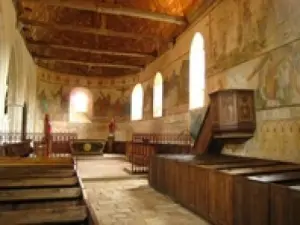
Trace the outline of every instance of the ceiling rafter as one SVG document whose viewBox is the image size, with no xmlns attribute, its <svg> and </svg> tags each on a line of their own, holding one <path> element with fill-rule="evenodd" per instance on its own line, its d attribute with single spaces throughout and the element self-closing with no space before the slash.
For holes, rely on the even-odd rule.
<svg viewBox="0 0 300 225">
<path fill-rule="evenodd" d="M 109 7 L 105 4 L 98 3 L 90 1 L 68 0 L 28 0 L 28 1 L 45 4 L 55 6 L 75 9 L 95 12 L 104 14 L 113 15 L 126 16 L 130 17 L 146 19 L 161 22 L 171 23 L 179 25 L 187 25 L 187 21 L 186 21 L 185 17 L 179 16 L 174 16 L 162 13 L 159 13 L 131 8 L 123 7 Z"/>
<path fill-rule="evenodd" d="M 22 18 L 20 17 L 18 21 L 21 25 L 38 27 L 42 27 L 48 29 L 53 29 L 63 31 L 69 31 L 83 33 L 93 34 L 102 36 L 115 37 L 124 38 L 128 38 L 138 40 L 143 39 L 147 39 L 155 41 L 159 41 L 159 38 L 153 36 L 135 33 L 124 32 L 120 32 L 107 29 L 104 27 L 98 28 L 94 28 L 79 26 L 70 25 L 53 23 L 43 22 L 35 20 Z"/>
<path fill-rule="evenodd" d="M 128 65 L 117 64 L 109 63 L 103 63 L 89 62 L 77 60 L 68 60 L 56 58 L 44 57 L 36 55 L 33 55 L 33 57 L 37 63 L 39 60 L 48 62 L 52 63 L 51 62 L 57 63 L 55 62 L 62 63 L 73 64 L 80 65 L 84 65 L 90 67 L 102 67 L 107 68 L 124 69 L 128 69 L 140 71 L 144 68 L 142 66 Z"/>
<path fill-rule="evenodd" d="M 85 72 L 77 72 L 69 73 L 65 71 L 60 70 L 62 69 L 57 69 L 49 68 L 49 66 L 39 64 L 38 67 L 41 68 L 48 70 L 49 70 L 49 69 L 57 72 L 63 74 L 67 74 L 65 73 L 69 74 L 81 76 L 97 77 L 101 76 L 102 77 L 106 77 L 110 78 L 112 76 L 121 76 L 119 75 L 106 75 L 101 72 L 97 73 L 95 73 L 91 74 L 88 70 L 85 74 Z"/>
<path fill-rule="evenodd" d="M 32 48 L 37 47 L 41 47 L 45 49 L 48 48 L 52 48 L 57 49 L 74 51 L 90 53 L 98 54 L 103 55 L 119 56 L 128 57 L 145 58 L 149 58 L 153 59 L 155 57 L 151 55 L 143 53 L 127 52 L 110 51 L 104 50 L 99 50 L 84 48 L 75 47 L 71 46 L 59 45 L 55 44 L 51 44 L 36 42 L 31 41 L 27 40 L 27 45 L 30 51 L 32 52 Z"/>
</svg>

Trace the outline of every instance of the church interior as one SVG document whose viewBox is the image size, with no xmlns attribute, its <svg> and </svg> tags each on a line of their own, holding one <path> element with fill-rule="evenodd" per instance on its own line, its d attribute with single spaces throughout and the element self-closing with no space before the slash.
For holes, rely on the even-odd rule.
<svg viewBox="0 0 300 225">
<path fill-rule="evenodd" d="M 0 224 L 134 225 L 300 225 L 300 86 L 300 62 L 300 27 L 297 22 L 300 15 L 300 4 L 297 0 L 78 0 L 0 0 Z"/>
</svg>

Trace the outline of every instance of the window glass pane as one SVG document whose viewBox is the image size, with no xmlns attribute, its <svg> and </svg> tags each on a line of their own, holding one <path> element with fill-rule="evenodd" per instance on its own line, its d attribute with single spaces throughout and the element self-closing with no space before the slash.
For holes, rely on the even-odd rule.
<svg viewBox="0 0 300 225">
<path fill-rule="evenodd" d="M 137 84 L 133 90 L 132 94 L 131 103 L 131 119 L 134 120 L 138 120 L 142 119 L 143 113 L 143 91 L 142 86 L 141 84 Z"/>
<path fill-rule="evenodd" d="M 75 92 L 72 96 L 71 103 L 72 101 L 73 107 L 75 112 L 87 112 L 88 110 L 88 97 L 85 93 L 81 92 Z"/>
<path fill-rule="evenodd" d="M 189 77 L 190 75 L 189 84 L 189 108 L 192 109 L 198 108 L 204 106 L 205 88 L 205 60 L 204 41 L 202 36 L 200 33 L 196 33 L 194 37 L 191 45 L 190 54 L 190 60 Z"/>
<path fill-rule="evenodd" d="M 162 75 L 159 73 L 157 73 L 154 81 L 153 98 L 153 116 L 156 117 L 161 117 L 162 115 L 162 108 L 163 90 L 163 82 Z"/>
<path fill-rule="evenodd" d="M 89 123 L 91 122 L 92 112 L 92 93 L 87 89 L 78 87 L 73 89 L 70 95 L 69 116 L 69 120 L 70 122 L 81 123 Z"/>
</svg>

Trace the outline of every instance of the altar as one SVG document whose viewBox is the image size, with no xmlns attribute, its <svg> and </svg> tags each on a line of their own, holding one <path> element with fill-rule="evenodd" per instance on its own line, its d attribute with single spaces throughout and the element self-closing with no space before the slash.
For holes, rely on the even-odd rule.
<svg viewBox="0 0 300 225">
<path fill-rule="evenodd" d="M 71 150 L 73 155 L 103 155 L 103 153 L 107 140 L 103 139 L 75 139 L 77 140 L 73 140 L 70 144 Z"/>
</svg>

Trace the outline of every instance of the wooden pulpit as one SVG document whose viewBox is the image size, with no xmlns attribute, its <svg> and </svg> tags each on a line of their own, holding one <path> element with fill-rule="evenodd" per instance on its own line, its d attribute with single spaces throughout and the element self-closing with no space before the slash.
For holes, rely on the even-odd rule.
<svg viewBox="0 0 300 225">
<path fill-rule="evenodd" d="M 226 142 L 243 142 L 252 137 L 256 127 L 255 109 L 254 102 L 254 90 L 236 89 L 231 89 L 227 90 L 221 90 L 210 94 L 211 106 L 213 122 L 212 122 L 214 138 L 221 139 Z"/>
</svg>

